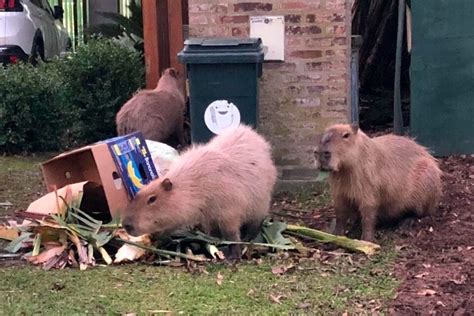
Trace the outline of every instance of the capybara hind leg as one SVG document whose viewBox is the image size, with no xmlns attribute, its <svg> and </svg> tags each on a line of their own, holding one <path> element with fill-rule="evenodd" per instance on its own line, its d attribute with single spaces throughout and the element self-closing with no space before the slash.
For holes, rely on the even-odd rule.
<svg viewBox="0 0 474 316">
<path fill-rule="evenodd" d="M 246 223 L 241 231 L 241 239 L 245 241 L 250 241 L 256 237 L 261 230 L 263 220 L 259 221 L 255 221 Z"/>
<path fill-rule="evenodd" d="M 378 208 L 371 206 L 360 207 L 361 218 L 362 234 L 361 239 L 367 241 L 372 242 L 375 240 L 374 233 L 376 223 L 376 219 L 377 209 Z"/>
<path fill-rule="evenodd" d="M 184 119 L 180 119 L 178 125 L 176 129 L 175 134 L 177 138 L 179 143 L 182 147 L 186 146 L 185 132 L 184 129 Z"/>
</svg>

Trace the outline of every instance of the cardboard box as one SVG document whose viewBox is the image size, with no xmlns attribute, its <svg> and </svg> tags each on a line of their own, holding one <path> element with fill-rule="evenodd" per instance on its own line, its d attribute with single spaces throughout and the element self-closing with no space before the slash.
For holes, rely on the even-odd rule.
<svg viewBox="0 0 474 316">
<path fill-rule="evenodd" d="M 158 173 L 157 172 L 145 140 L 141 133 L 137 132 L 121 137 L 117 137 L 104 141 L 109 146 L 110 152 L 113 157 L 129 195 L 133 199 L 139 189 L 152 180 L 158 177 Z"/>
<path fill-rule="evenodd" d="M 27 209 L 26 212 L 45 215 L 63 213 L 66 208 L 66 203 L 70 203 L 82 193 L 82 198 L 79 208 L 83 211 L 93 216 L 94 218 L 109 221 L 110 217 L 109 209 L 103 188 L 101 185 L 87 181 L 76 183 L 60 188 L 58 188 L 56 192 L 51 192 L 32 202 Z"/>
<path fill-rule="evenodd" d="M 110 139 L 61 154 L 45 162 L 41 166 L 47 189 L 50 192 L 63 187 L 67 185 L 87 181 L 92 182 L 102 187 L 107 201 L 108 210 L 113 217 L 120 214 L 121 210 L 125 208 L 129 202 L 133 198 L 140 187 L 152 181 L 157 175 L 145 141 L 140 132 Z"/>
</svg>

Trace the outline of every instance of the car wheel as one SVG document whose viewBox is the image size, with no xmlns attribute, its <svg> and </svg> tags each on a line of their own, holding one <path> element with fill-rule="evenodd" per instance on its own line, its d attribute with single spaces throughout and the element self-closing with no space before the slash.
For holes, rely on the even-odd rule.
<svg viewBox="0 0 474 316">
<path fill-rule="evenodd" d="M 36 65 L 39 60 L 40 59 L 44 61 L 45 60 L 44 55 L 44 47 L 43 42 L 41 38 L 36 38 L 34 43 L 33 46 L 32 52 L 30 56 L 30 62 L 34 65 Z"/>
</svg>

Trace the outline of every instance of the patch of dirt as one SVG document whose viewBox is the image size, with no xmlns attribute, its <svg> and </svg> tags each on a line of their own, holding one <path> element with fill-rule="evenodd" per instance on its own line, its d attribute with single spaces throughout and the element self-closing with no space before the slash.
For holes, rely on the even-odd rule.
<svg viewBox="0 0 474 316">
<path fill-rule="evenodd" d="M 396 275 L 402 282 L 397 295 L 391 306 L 391 312 L 404 315 L 423 313 L 427 313 L 439 315 L 465 315 L 474 313 L 474 157 L 462 156 L 444 159 L 440 161 L 442 169 L 445 173 L 444 178 L 444 194 L 440 207 L 438 215 L 432 219 L 426 218 L 418 221 L 411 227 L 401 227 L 397 231 L 397 247 L 405 247 L 401 250 L 395 271 Z"/>
<path fill-rule="evenodd" d="M 393 240 L 399 253 L 394 273 L 401 283 L 396 296 L 388 309 L 391 314 L 404 315 L 425 314 L 448 315 L 474 315 L 474 156 L 463 155 L 440 159 L 440 165 L 443 171 L 444 194 L 437 215 L 433 218 L 412 219 L 404 221 L 396 228 L 385 228 L 378 231 L 377 236 L 378 240 Z M 293 211 L 300 202 L 295 198 L 283 197 L 274 206 L 276 213 L 282 216 L 284 220 L 291 221 L 291 217 L 285 217 L 286 213 L 299 217 L 296 220 L 312 228 L 328 231 L 335 216 L 333 207 L 329 205 L 317 205 L 310 211 Z M 349 236 L 358 238 L 357 231 L 352 231 Z"/>
</svg>

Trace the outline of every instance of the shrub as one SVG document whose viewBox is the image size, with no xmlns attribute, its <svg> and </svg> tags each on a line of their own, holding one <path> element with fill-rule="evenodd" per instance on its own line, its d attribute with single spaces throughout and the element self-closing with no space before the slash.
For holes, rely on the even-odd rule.
<svg viewBox="0 0 474 316">
<path fill-rule="evenodd" d="M 119 109 L 144 82 L 144 68 L 138 52 L 132 49 L 118 44 L 111 40 L 93 39 L 65 59 L 59 59 L 46 63 L 42 63 L 35 67 L 28 64 L 22 64 L 0 67 L 0 152 L 51 151 L 93 142 L 115 136 L 115 114 Z"/>
<path fill-rule="evenodd" d="M 4 68 L 0 66 L 0 150 L 8 152 L 35 151 L 44 151 L 55 150 L 69 123 L 69 118 L 63 103 L 64 88 L 63 78 L 60 74 L 43 64 L 36 67 L 26 64 L 21 64 Z"/>
<path fill-rule="evenodd" d="M 120 108 L 144 82 L 144 68 L 141 62 L 139 52 L 118 44 L 111 40 L 93 39 L 83 46 L 79 47 L 76 53 L 66 60 L 63 71 L 65 77 L 68 102 L 78 122 L 74 127 L 74 135 L 83 143 L 89 143 L 110 137 L 115 135 L 115 114 Z"/>
</svg>

